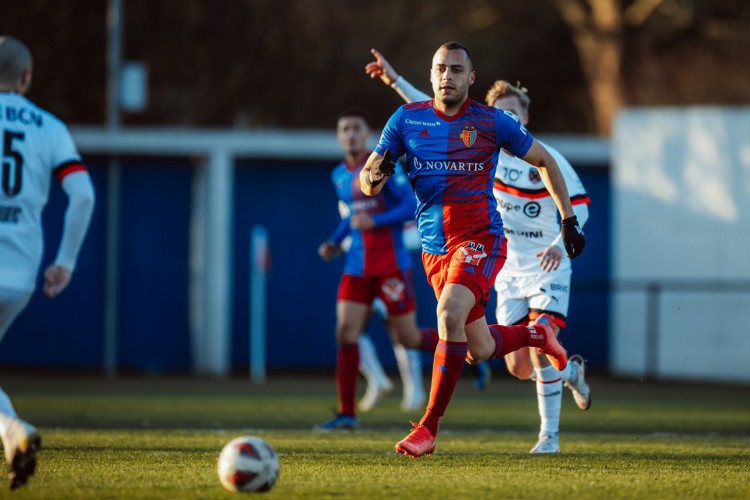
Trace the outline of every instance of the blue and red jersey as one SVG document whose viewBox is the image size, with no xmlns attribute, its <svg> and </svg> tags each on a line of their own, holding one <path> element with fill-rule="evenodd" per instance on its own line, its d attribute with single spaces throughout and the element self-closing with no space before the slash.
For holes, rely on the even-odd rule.
<svg viewBox="0 0 750 500">
<path fill-rule="evenodd" d="M 412 263 L 408 251 L 404 246 L 402 234 L 404 222 L 413 220 L 416 204 L 407 178 L 398 168 L 379 194 L 371 197 L 363 194 L 360 187 L 359 174 L 365 164 L 349 165 L 343 162 L 332 171 L 332 178 L 339 200 L 345 204 L 344 217 L 337 229 L 330 239 L 339 246 L 347 235 L 351 237 L 351 245 L 346 257 L 344 273 L 359 277 L 367 277 L 380 276 L 411 269 Z M 350 215 L 365 211 L 373 217 L 375 228 L 366 231 L 350 228 Z"/>
<path fill-rule="evenodd" d="M 519 157 L 525 156 L 534 139 L 513 113 L 496 109 L 469 99 L 456 116 L 448 117 L 433 107 L 433 100 L 402 105 L 391 117 L 385 127 L 376 150 L 381 155 L 387 148 L 394 157 L 407 156 L 407 174 L 417 200 L 416 218 L 423 250 L 428 253 L 439 255 L 446 254 L 452 246 L 490 234 L 503 235 L 503 225 L 492 190 L 495 171 L 498 163 L 498 154 L 501 148 Z"/>
</svg>

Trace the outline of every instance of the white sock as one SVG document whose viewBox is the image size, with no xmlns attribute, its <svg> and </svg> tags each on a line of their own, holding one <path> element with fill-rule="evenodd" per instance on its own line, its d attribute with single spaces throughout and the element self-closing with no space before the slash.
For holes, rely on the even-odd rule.
<svg viewBox="0 0 750 500">
<path fill-rule="evenodd" d="M 6 429 L 10 421 L 17 419 L 17 415 L 9 398 L 5 392 L 0 388 L 0 435 L 5 436 Z"/>
<path fill-rule="evenodd" d="M 391 383 L 385 372 L 379 359 L 374 344 L 368 334 L 364 333 L 359 337 L 358 343 L 360 356 L 359 370 L 367 381 L 368 385 L 373 384 L 379 386 L 389 386 Z"/>
<path fill-rule="evenodd" d="M 567 381 L 573 383 L 575 383 L 578 377 L 578 371 L 573 363 L 568 363 L 565 369 L 560 372 L 559 373 L 563 381 Z"/>
<path fill-rule="evenodd" d="M 536 384 L 539 412 L 541 419 L 540 435 L 548 433 L 557 433 L 559 429 L 559 423 L 562 395 L 562 380 L 559 372 L 550 366 L 540 369 L 535 369 L 536 377 Z"/>
<path fill-rule="evenodd" d="M 409 370 L 414 386 L 416 392 L 422 394 L 424 393 L 422 365 L 422 355 L 421 351 L 413 349 L 406 350 L 409 361 Z"/>
<path fill-rule="evenodd" d="M 405 402 L 412 398 L 415 388 L 414 380 L 413 379 L 410 368 L 410 359 L 407 351 L 401 344 L 393 344 L 393 349 L 402 383 L 403 389 L 403 398 Z"/>
<path fill-rule="evenodd" d="M 404 400 L 409 401 L 416 395 L 424 392 L 422 377 L 422 359 L 420 351 L 405 348 L 399 344 L 394 344 L 393 347 L 395 356 L 402 381 L 404 392 Z"/>
<path fill-rule="evenodd" d="M 393 344 L 393 353 L 396 357 L 396 363 L 398 366 L 398 372 L 401 377 L 401 382 L 404 388 L 404 403 L 411 401 L 419 391 L 423 391 L 422 384 L 422 358 L 420 353 L 412 349 L 407 349 L 400 344 Z"/>
</svg>

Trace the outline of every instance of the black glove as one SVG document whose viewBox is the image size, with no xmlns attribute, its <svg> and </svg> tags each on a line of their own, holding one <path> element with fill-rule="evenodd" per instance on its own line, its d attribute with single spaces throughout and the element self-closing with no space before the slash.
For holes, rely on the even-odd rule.
<svg viewBox="0 0 750 500">
<path fill-rule="evenodd" d="M 371 172 L 375 178 L 380 179 L 383 177 L 392 176 L 395 172 L 395 163 L 391 159 L 389 150 L 386 149 L 382 157 L 373 162 L 371 168 Z"/>
<path fill-rule="evenodd" d="M 573 215 L 574 216 L 562 220 L 561 235 L 564 246 L 570 258 L 574 258 L 581 254 L 586 244 L 586 238 L 577 220 L 577 216 Z"/>
</svg>

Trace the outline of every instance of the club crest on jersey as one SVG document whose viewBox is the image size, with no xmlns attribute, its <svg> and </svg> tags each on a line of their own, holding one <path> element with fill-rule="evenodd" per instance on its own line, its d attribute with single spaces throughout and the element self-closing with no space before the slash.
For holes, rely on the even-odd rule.
<svg viewBox="0 0 750 500">
<path fill-rule="evenodd" d="M 538 184 L 542 180 L 540 174 L 537 169 L 533 168 L 529 170 L 528 175 L 530 181 L 534 184 Z"/>
<path fill-rule="evenodd" d="M 474 266 L 478 266 L 481 260 L 487 256 L 483 245 L 475 242 L 469 242 L 468 244 L 460 248 L 460 261 L 467 263 Z"/>
<path fill-rule="evenodd" d="M 475 142 L 477 134 L 476 129 L 472 126 L 471 126 L 464 129 L 459 135 L 463 142 L 467 147 L 471 147 Z"/>
<path fill-rule="evenodd" d="M 405 283 L 401 279 L 397 278 L 389 278 L 382 284 L 381 288 L 386 297 L 390 302 L 394 302 L 403 301 L 405 298 Z"/>
</svg>

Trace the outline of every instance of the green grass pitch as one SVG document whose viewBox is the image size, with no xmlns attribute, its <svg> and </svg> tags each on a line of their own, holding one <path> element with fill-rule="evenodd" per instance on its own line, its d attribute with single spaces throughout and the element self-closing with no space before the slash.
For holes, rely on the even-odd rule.
<svg viewBox="0 0 750 500">
<path fill-rule="evenodd" d="M 442 425 L 435 456 L 414 460 L 395 454 L 393 447 L 420 415 L 400 412 L 397 390 L 372 412 L 361 415 L 362 429 L 356 432 L 318 433 L 311 426 L 329 418 L 336 399 L 333 376 L 273 376 L 261 387 L 244 380 L 215 381 L 186 378 L 122 378 L 111 380 L 93 377 L 2 376 L 3 388 L 9 393 L 20 415 L 38 426 L 44 438 L 37 474 L 27 486 L 13 493 L 0 488 L 0 498 L 210 499 L 237 496 L 223 490 L 216 477 L 216 462 L 221 446 L 235 436 L 250 434 L 265 438 L 281 456 L 281 473 L 276 487 L 262 498 L 578 498 L 750 498 L 750 398 L 748 388 L 624 381 L 592 377 L 593 405 L 588 412 L 577 410 L 567 389 L 564 394 L 560 441 L 563 453 L 553 456 L 532 456 L 528 452 L 535 442 L 538 423 L 534 385 L 497 372 L 491 386 L 479 394 L 468 377 L 462 378 Z"/>
</svg>

